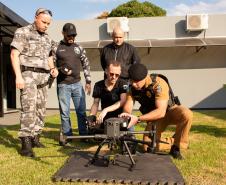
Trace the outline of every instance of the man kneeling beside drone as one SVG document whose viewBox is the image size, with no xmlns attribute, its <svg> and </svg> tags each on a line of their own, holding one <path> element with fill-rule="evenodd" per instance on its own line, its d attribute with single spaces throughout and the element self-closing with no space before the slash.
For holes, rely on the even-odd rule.
<svg viewBox="0 0 226 185">
<path fill-rule="evenodd" d="M 130 122 L 128 128 L 140 122 L 147 122 L 146 130 L 150 130 L 153 125 L 156 125 L 156 130 L 157 150 L 160 146 L 161 142 L 161 135 L 168 125 L 176 125 L 176 130 L 174 136 L 174 141 L 171 146 L 169 154 L 178 159 L 183 159 L 179 149 L 187 149 L 189 142 L 189 137 L 188 137 L 192 122 L 192 111 L 187 108 L 187 107 L 180 105 L 179 99 L 174 95 L 169 83 L 168 79 L 164 76 L 160 74 L 153 74 L 149 75 L 146 67 L 142 64 L 134 64 L 130 66 L 128 72 L 131 83 L 131 87 L 127 95 L 127 100 L 124 106 L 125 113 L 121 113 L 120 117 L 125 117 L 130 118 Z M 135 101 L 137 101 L 141 104 L 140 110 L 142 115 L 138 117 L 131 114 L 133 106 Z M 151 140 L 148 135 L 144 135 L 144 141 Z M 144 150 L 147 150 L 147 146 L 144 144 Z"/>
</svg>

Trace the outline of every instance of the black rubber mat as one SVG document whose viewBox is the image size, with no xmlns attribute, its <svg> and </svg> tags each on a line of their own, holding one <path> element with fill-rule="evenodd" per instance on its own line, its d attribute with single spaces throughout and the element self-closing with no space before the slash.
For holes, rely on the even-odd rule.
<svg viewBox="0 0 226 185">
<path fill-rule="evenodd" d="M 171 184 L 175 185 L 180 184 L 184 184 L 184 180 L 180 173 L 176 167 L 171 161 L 170 156 L 166 155 L 150 154 L 148 153 L 135 155 L 134 158 L 136 160 L 136 164 L 132 170 L 130 170 L 131 163 L 129 157 L 124 155 L 120 155 L 116 158 L 116 162 L 114 165 L 110 163 L 109 166 L 106 166 L 102 159 L 97 160 L 94 164 L 92 164 L 87 167 L 88 162 L 89 162 L 93 155 L 93 154 L 86 152 L 75 152 L 67 161 L 64 165 L 53 177 L 53 181 L 89 182 L 106 183 L 139 184 L 148 184 L 152 185 L 157 184 Z"/>
</svg>

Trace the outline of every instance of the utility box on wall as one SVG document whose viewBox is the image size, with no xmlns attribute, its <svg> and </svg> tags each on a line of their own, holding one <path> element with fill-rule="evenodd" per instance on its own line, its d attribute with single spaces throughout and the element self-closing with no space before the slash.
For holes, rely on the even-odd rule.
<svg viewBox="0 0 226 185">
<path fill-rule="evenodd" d="M 186 31 L 200 31 L 208 29 L 208 14 L 187 14 L 186 19 Z"/>
<path fill-rule="evenodd" d="M 111 17 L 107 18 L 107 31 L 108 33 L 112 33 L 114 29 L 114 28 L 119 27 L 125 32 L 129 32 L 128 19 L 127 17 Z"/>
</svg>

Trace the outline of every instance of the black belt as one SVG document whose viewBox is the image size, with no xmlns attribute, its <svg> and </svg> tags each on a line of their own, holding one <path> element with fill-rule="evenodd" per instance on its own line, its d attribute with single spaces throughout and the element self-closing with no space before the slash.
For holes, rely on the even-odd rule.
<svg viewBox="0 0 226 185">
<path fill-rule="evenodd" d="M 50 70 L 47 70 L 43 68 L 30 67 L 22 65 L 21 66 L 21 72 L 28 71 L 30 71 L 42 73 L 50 73 Z"/>
</svg>

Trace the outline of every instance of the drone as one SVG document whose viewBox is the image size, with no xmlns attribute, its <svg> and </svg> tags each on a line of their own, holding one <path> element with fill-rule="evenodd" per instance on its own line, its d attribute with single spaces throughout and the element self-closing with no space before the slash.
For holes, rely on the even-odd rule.
<svg viewBox="0 0 226 185">
<path fill-rule="evenodd" d="M 136 162 L 133 157 L 136 152 L 136 147 L 138 143 L 145 144 L 149 146 L 148 152 L 155 153 L 156 147 L 156 129 L 154 124 L 153 127 L 150 131 L 129 131 L 127 127 L 128 127 L 129 120 L 126 118 L 121 118 L 117 117 L 109 118 L 104 121 L 104 129 L 102 134 L 94 134 L 97 133 L 101 133 L 99 128 L 95 127 L 95 120 L 96 122 L 95 116 L 88 116 L 86 122 L 88 129 L 89 134 L 82 136 L 66 136 L 60 133 L 60 142 L 66 145 L 67 139 L 96 139 L 100 141 L 100 143 L 95 153 L 92 158 L 88 163 L 87 166 L 94 164 L 97 160 L 102 159 L 107 166 L 110 164 L 116 164 L 116 159 L 120 153 L 123 155 L 128 155 L 131 162 L 130 171 L 134 168 Z M 136 139 L 134 136 L 138 134 L 148 134 L 151 139 L 151 142 Z M 101 150 L 104 145 L 108 146 L 110 153 L 109 155 L 100 156 L 99 154 Z"/>
</svg>

